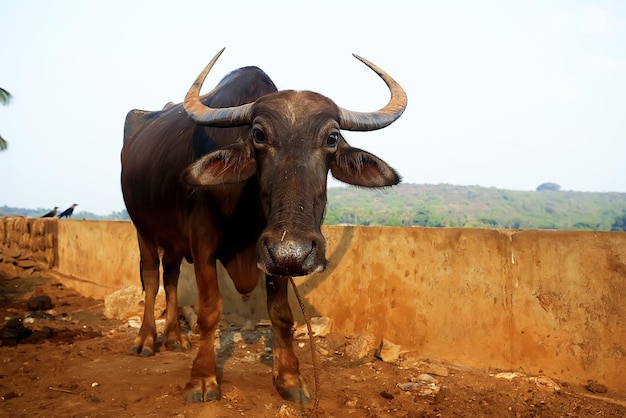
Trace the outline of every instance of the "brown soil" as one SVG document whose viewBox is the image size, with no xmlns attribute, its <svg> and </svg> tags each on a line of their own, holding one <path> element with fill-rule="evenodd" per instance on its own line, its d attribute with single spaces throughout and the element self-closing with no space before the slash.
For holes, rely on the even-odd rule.
<svg viewBox="0 0 626 418">
<path fill-rule="evenodd" d="M 103 301 L 83 297 L 54 280 L 41 277 L 0 279 L 0 328 L 4 327 L 9 319 L 31 315 L 26 302 L 32 295 L 47 294 L 52 298 L 53 310 L 47 312 L 54 317 L 37 314 L 37 318 L 25 320 L 24 326 L 34 332 L 29 337 L 16 341 L 5 331 L 0 348 L 0 416 L 91 417 L 148 416 L 192 417 L 200 416 L 223 417 L 294 417 L 310 415 L 313 403 L 301 407 L 282 400 L 272 386 L 271 369 L 271 352 L 265 345 L 270 330 L 260 329 L 253 331 L 224 330 L 221 334 L 220 357 L 223 361 L 222 401 L 204 404 L 185 404 L 181 391 L 188 378 L 197 345 L 188 353 L 162 351 L 150 358 L 133 357 L 126 354 L 137 331 L 124 322 L 103 317 Z M 586 387 L 558 382 L 559 391 L 532 376 L 517 377 L 510 380 L 494 377 L 499 371 L 479 370 L 444 364 L 447 376 L 432 375 L 440 389 L 436 395 L 402 390 L 397 385 L 413 380 L 423 371 L 413 368 L 404 368 L 377 360 L 372 356 L 358 362 L 351 362 L 342 352 L 347 336 L 332 334 L 317 340 L 320 389 L 318 416 L 327 417 L 600 417 L 626 417 L 626 401 L 618 395 L 597 384 Z M 296 347 L 303 372 L 312 390 L 315 386 L 308 342 L 301 342 Z"/>
</svg>

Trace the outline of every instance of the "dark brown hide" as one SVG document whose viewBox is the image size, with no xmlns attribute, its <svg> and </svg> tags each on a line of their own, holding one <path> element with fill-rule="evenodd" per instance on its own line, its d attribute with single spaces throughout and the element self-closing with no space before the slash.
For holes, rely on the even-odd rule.
<svg viewBox="0 0 626 418">
<path fill-rule="evenodd" d="M 396 185 L 400 179 L 396 172 L 376 156 L 349 146 L 340 133 L 340 115 L 343 111 L 328 98 L 313 92 L 277 91 L 270 79 L 259 69 L 247 66 L 226 76 L 213 91 L 196 101 L 196 105 L 216 109 L 243 105 L 251 122 L 226 128 L 222 118 L 215 128 L 194 123 L 180 103 L 156 112 L 132 111 L 127 115 L 122 153 L 122 190 L 128 211 L 137 229 L 141 261 L 141 276 L 146 294 L 144 321 L 130 353 L 150 356 L 157 352 L 154 301 L 159 285 L 159 269 L 162 264 L 167 304 L 165 346 L 169 349 L 189 349 L 189 344 L 178 325 L 176 289 L 181 260 L 193 261 L 199 293 L 199 325 L 201 336 L 198 354 L 192 366 L 191 377 L 185 388 L 185 399 L 194 402 L 216 400 L 222 396 L 217 378 L 213 338 L 222 311 L 222 301 L 217 285 L 216 260 L 221 259 L 239 292 L 246 293 L 254 288 L 261 272 L 265 273 L 269 313 L 273 326 L 274 384 L 283 398 L 307 403 L 311 396 L 299 372 L 298 361 L 293 351 L 291 329 L 294 321 L 287 300 L 288 276 L 303 275 L 323 270 L 326 265 L 325 244 L 321 231 L 326 202 L 326 179 L 328 171 L 344 182 L 369 187 Z"/>
</svg>

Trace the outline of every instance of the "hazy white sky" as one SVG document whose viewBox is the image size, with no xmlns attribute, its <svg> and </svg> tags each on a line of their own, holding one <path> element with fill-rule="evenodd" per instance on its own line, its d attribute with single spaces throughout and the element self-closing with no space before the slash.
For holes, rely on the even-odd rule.
<svg viewBox="0 0 626 418">
<path fill-rule="evenodd" d="M 87 1 L 7 0 L 0 3 L 3 30 L 0 39 L 0 85 L 14 95 L 11 105 L 0 107 L 0 133 L 9 143 L 9 149 L 0 153 L 0 205 L 34 208 L 66 207 L 78 202 L 78 209 L 104 215 L 124 208 L 119 184 L 120 156 L 124 118 L 129 109 L 159 110 L 168 101 L 180 102 L 200 70 L 221 47 L 227 47 L 206 83 L 207 91 L 232 69 L 252 64 L 264 69 L 280 89 L 315 90 L 334 99 L 342 107 L 364 111 L 377 110 L 389 97 L 384 82 L 350 55 L 355 52 L 387 70 L 406 89 L 410 104 L 402 117 L 388 128 L 370 133 L 345 132 L 351 145 L 370 150 L 394 166 L 408 183 L 444 183 L 530 190 L 547 181 L 559 183 L 565 190 L 626 192 L 626 1 L 539 0 L 535 1 L 394 1 L 256 1 Z"/>
</svg>

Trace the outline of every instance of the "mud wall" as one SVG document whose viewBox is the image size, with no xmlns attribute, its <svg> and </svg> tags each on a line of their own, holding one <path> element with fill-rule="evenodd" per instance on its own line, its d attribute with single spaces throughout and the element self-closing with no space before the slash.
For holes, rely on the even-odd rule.
<svg viewBox="0 0 626 418">
<path fill-rule="evenodd" d="M 324 274 L 299 279 L 299 286 L 313 309 L 334 319 L 335 327 L 348 334 L 368 332 L 379 338 L 383 336 L 425 356 L 478 367 L 487 367 L 546 375 L 572 382 L 584 383 L 591 379 L 609 384 L 613 390 L 626 394 L 626 290 L 626 234 L 603 232 L 523 231 L 518 232 L 468 229 L 380 228 L 330 228 L 324 231 L 328 239 L 330 267 Z"/>
<path fill-rule="evenodd" d="M 334 330 L 349 335 L 369 333 L 379 339 L 383 337 L 425 356 L 475 367 L 522 371 L 578 383 L 597 380 L 616 392 L 626 394 L 626 291 L 626 233 L 545 231 L 501 231 L 495 230 L 368 227 L 324 227 L 329 265 L 324 273 L 295 279 L 311 316 L 327 316 L 333 319 Z M 52 269 L 70 285 L 88 296 L 103 297 L 121 287 L 139 284 L 139 261 L 134 227 L 127 222 L 54 221 L 57 227 L 49 229 L 56 247 Z M 225 314 L 266 318 L 264 286 L 260 285 L 244 300 L 235 290 L 220 267 Z M 195 290 L 192 266 L 184 265 L 181 276 L 182 298 L 193 304 Z M 10 228 L 5 219 L 2 231 L 6 247 Z M 292 297 L 292 309 L 301 323 L 299 308 Z"/>
<path fill-rule="evenodd" d="M 0 218 L 0 272 L 5 276 L 13 276 L 26 275 L 47 270 L 55 265 L 57 258 L 57 221 L 50 219 L 43 219 L 20 217 Z"/>
<path fill-rule="evenodd" d="M 72 281 L 72 286 L 84 295 L 99 298 L 103 298 L 116 290 L 133 285 L 140 285 L 139 264 L 139 257 L 136 232 L 131 222 L 75 221 L 59 221 L 58 232 L 58 262 L 54 270 Z"/>
</svg>

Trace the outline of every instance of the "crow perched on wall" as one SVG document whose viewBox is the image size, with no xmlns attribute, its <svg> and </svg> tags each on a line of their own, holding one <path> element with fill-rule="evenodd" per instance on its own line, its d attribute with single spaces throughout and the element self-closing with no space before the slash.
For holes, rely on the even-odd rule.
<svg viewBox="0 0 626 418">
<path fill-rule="evenodd" d="M 40 217 L 43 218 L 51 218 L 55 216 L 57 212 L 58 207 L 55 206 L 52 210 Z"/>
<path fill-rule="evenodd" d="M 65 210 L 60 214 L 58 216 L 59 219 L 64 218 L 62 217 L 70 218 L 73 213 L 74 209 L 78 204 L 72 204 L 70 207 Z"/>
</svg>

